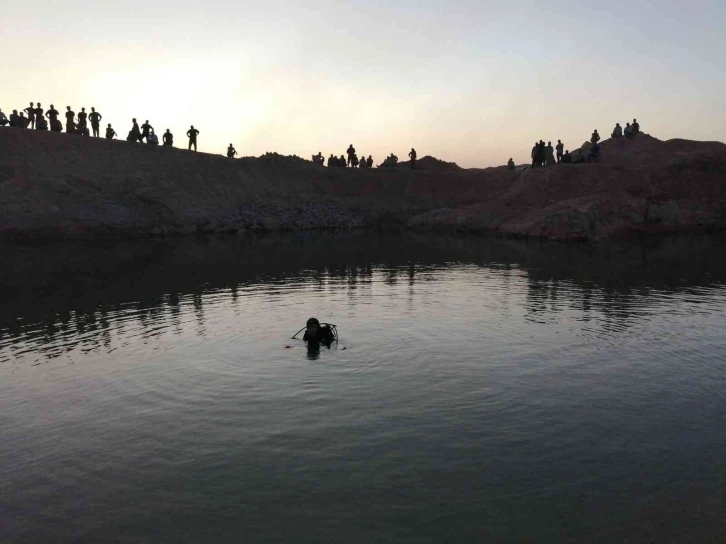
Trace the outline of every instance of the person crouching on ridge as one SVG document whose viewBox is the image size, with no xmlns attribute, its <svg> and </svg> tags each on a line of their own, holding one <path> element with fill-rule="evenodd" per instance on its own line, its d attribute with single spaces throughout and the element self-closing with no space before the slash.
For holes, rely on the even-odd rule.
<svg viewBox="0 0 726 544">
<path fill-rule="evenodd" d="M 227 157 L 230 158 L 234 158 L 237 154 L 236 150 L 233 146 L 231 142 L 227 150 Z"/>
</svg>

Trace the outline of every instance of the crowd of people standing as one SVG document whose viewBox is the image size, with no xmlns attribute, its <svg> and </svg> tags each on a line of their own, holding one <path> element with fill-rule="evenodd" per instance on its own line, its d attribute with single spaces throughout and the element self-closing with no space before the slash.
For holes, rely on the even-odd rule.
<svg viewBox="0 0 726 544">
<path fill-rule="evenodd" d="M 60 119 L 60 112 L 51 104 L 47 112 L 40 103 L 32 103 L 21 111 L 15 110 L 8 116 L 0 109 L 0 127 L 27 128 L 37 130 L 49 130 L 53 132 L 63 132 L 64 127 Z M 71 106 L 67 106 L 64 113 L 66 133 L 84 136 L 100 137 L 100 127 L 103 116 L 92 107 L 89 114 L 83 106 L 77 114 L 72 110 Z M 132 127 L 126 139 L 129 142 L 145 142 L 150 145 L 159 145 L 159 140 L 148 120 L 140 127 L 134 117 L 132 121 Z M 186 134 L 189 140 L 188 150 L 197 150 L 197 137 L 200 131 L 192 125 Z M 173 146 L 174 136 L 167 128 L 162 138 L 163 146 Z M 105 130 L 105 138 L 114 140 L 118 135 L 109 122 Z"/>
<path fill-rule="evenodd" d="M 536 141 L 531 151 L 531 168 L 549 167 L 558 164 L 598 161 L 600 157 L 600 136 L 596 128 L 590 139 L 591 146 L 587 155 L 577 154 L 574 158 L 559 139 L 554 147 L 551 141 L 545 144 L 544 140 Z M 63 132 L 63 126 L 60 120 L 60 112 L 51 104 L 47 112 L 40 103 L 31 103 L 21 111 L 15 110 L 8 116 L 0 110 L 0 127 L 28 128 L 36 130 L 49 130 L 53 132 Z M 100 125 L 103 117 L 93 106 L 88 114 L 84 106 L 77 114 L 68 105 L 64 113 L 66 133 L 87 136 L 100 137 Z M 354 147 L 351 143 L 345 154 L 338 157 L 331 154 L 328 160 L 328 167 L 357 168 L 361 169 L 374 167 L 372 156 L 359 158 Z M 150 145 L 159 145 L 159 140 L 152 125 L 147 119 L 140 127 L 135 117 L 126 140 L 130 142 L 145 142 Z M 640 132 L 640 126 L 636 119 L 631 123 L 627 123 L 624 129 L 617 123 L 611 135 L 613 138 L 632 137 Z M 197 151 L 197 138 L 200 132 L 192 124 L 186 134 L 188 138 L 188 149 Z M 170 147 L 174 145 L 174 136 L 167 128 L 162 137 L 163 146 Z M 395 167 L 398 163 L 398 157 L 392 153 L 378 167 Z M 117 134 L 109 122 L 105 130 L 105 138 L 110 139 L 116 138 Z M 412 148 L 409 154 L 411 170 L 416 168 L 417 152 Z M 314 163 L 324 165 L 326 160 L 320 152 L 312 157 Z M 233 158 L 238 154 L 231 142 L 227 150 L 227 157 Z M 510 170 L 517 168 L 511 157 L 507 163 Z M 90 121 L 91 130 L 87 127 Z"/>
</svg>

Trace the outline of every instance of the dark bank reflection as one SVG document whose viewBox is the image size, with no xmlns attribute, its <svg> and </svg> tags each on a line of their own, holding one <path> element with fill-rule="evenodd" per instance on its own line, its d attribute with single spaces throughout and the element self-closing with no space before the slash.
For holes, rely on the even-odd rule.
<svg viewBox="0 0 726 544">
<path fill-rule="evenodd" d="M 374 272 L 389 286 L 405 282 L 409 287 L 408 305 L 412 304 L 413 288 L 417 281 L 446 281 L 446 275 L 432 275 L 427 272 L 465 265 L 497 270 L 505 288 L 515 275 L 526 274 L 527 288 L 525 306 L 528 319 L 535 322 L 555 321 L 562 312 L 579 311 L 579 320 L 587 322 L 597 312 L 603 330 L 621 330 L 647 315 L 649 294 L 658 293 L 658 304 L 667 303 L 667 294 L 692 294 L 696 300 L 700 289 L 726 283 L 724 237 L 682 237 L 646 240 L 637 243 L 584 246 L 505 240 L 406 235 L 336 234 L 308 233 L 284 236 L 163 239 L 132 241 L 54 243 L 4 246 L 1 266 L 0 360 L 6 361 L 28 349 L 51 358 L 78 347 L 83 351 L 111 349 L 112 335 L 122 327 L 147 341 L 165 330 L 181 331 L 183 303 L 191 303 L 198 335 L 206 334 L 205 303 L 221 291 L 235 303 L 241 289 L 256 285 L 284 285 L 292 278 L 324 291 L 332 280 L 345 287 L 350 298 L 371 287 Z M 124 312 L 124 323 L 117 323 L 119 313 Z M 12 348 L 22 341 L 23 351 Z M 130 313 L 137 325 L 129 323 Z"/>
</svg>

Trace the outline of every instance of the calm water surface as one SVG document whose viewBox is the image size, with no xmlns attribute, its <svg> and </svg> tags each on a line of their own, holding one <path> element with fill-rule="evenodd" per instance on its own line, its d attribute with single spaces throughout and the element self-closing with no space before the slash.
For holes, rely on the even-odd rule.
<svg viewBox="0 0 726 544">
<path fill-rule="evenodd" d="M 300 236 L 3 247 L 0 322 L 0 542 L 21 542 L 724 542 L 726 527 L 726 242 L 712 238 L 682 238 L 619 246 L 581 247 L 493 240 L 411 237 L 306 235 Z M 291 337 L 311 315 L 339 325 L 340 344 L 314 353 Z"/>
</svg>

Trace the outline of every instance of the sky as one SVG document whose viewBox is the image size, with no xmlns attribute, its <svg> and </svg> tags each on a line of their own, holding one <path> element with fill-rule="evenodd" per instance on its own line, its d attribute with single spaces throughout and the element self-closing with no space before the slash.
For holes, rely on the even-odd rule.
<svg viewBox="0 0 726 544">
<path fill-rule="evenodd" d="M 637 117 L 643 131 L 661 139 L 724 140 L 726 129 L 726 1 L 612 0 L 603 2 L 506 0 L 378 0 L 347 3 L 330 1 L 132 0 L 6 0 L 0 13 L 3 29 L 0 35 L 0 108 L 7 113 L 36 102 L 63 110 L 95 107 L 124 139 L 133 119 L 148 120 L 158 133 L 171 129 L 177 146 L 186 146 L 186 132 L 192 123 L 199 131 L 199 151 L 223 154 L 232 142 L 242 157 L 273 151 L 308 158 L 318 152 L 341 156 L 352 142 L 360 155 L 372 155 L 377 164 L 392 152 L 403 159 L 414 146 L 420 158 L 428 154 L 469 168 L 502 165 L 512 156 L 517 163 L 527 162 L 533 142 L 562 140 L 566 148 L 579 148 L 596 127 L 605 138 L 615 125 Z"/>
</svg>

